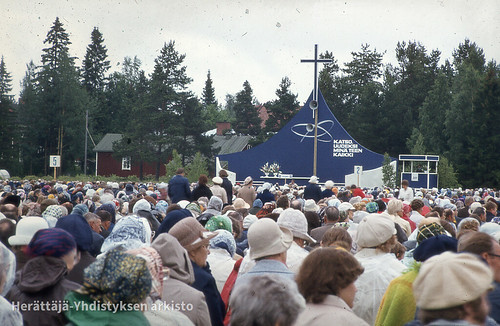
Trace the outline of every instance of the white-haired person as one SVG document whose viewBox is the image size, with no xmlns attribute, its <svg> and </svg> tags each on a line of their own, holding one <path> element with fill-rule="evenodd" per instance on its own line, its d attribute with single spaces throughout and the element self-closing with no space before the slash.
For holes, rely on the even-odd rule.
<svg viewBox="0 0 500 326">
<path fill-rule="evenodd" d="M 295 283 L 289 282 L 277 275 L 270 274 L 251 277 L 248 282 L 237 284 L 234 289 L 230 299 L 231 316 L 230 325 L 235 326 L 283 326 L 294 325 L 298 315 L 302 312 L 305 306 L 304 299 L 297 290 Z"/>
</svg>

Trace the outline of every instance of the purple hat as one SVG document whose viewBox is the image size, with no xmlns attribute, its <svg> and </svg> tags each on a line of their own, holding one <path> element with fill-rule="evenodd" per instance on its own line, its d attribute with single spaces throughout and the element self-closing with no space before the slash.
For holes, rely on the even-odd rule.
<svg viewBox="0 0 500 326">
<path fill-rule="evenodd" d="M 72 235 L 66 231 L 58 228 L 51 228 L 47 229 L 43 229 L 36 232 L 28 245 L 27 252 L 29 255 L 34 257 L 39 256 L 43 256 L 62 257 L 72 250 L 76 248 L 76 243 Z"/>
</svg>

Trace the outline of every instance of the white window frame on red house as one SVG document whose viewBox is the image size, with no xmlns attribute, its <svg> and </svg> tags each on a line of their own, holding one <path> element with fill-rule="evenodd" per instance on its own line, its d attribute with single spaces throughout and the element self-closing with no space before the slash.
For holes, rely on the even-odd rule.
<svg viewBox="0 0 500 326">
<path fill-rule="evenodd" d="M 131 170 L 131 157 L 129 156 L 124 156 L 126 157 L 122 157 L 122 170 Z"/>
</svg>

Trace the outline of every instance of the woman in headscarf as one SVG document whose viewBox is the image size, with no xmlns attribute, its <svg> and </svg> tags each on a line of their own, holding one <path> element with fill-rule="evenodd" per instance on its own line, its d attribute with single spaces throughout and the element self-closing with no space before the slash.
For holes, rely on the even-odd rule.
<svg viewBox="0 0 500 326">
<path fill-rule="evenodd" d="M 47 222 L 50 228 L 52 228 L 56 226 L 57 220 L 63 216 L 63 212 L 61 207 L 57 205 L 50 205 L 43 211 L 42 216 Z"/>
<path fill-rule="evenodd" d="M 235 262 L 233 258 L 236 252 L 236 243 L 232 233 L 225 229 L 217 228 L 218 235 L 210 240 L 210 253 L 207 258 L 207 263 L 210 264 L 212 270 L 212 274 L 216 282 L 218 291 L 222 292 L 224 285 L 233 269 Z"/>
<path fill-rule="evenodd" d="M 37 231 L 27 247 L 27 254 L 33 258 L 27 261 L 22 270 L 17 273 L 14 284 L 6 297 L 12 304 L 41 306 L 43 304 L 50 305 L 54 302 L 61 302 L 69 291 L 79 288 L 78 284 L 66 279 L 67 274 L 77 262 L 76 242 L 70 233 L 58 228 L 50 228 Z M 41 311 L 30 309 L 21 311 L 25 325 L 35 325 L 39 326 L 66 325 L 67 321 L 61 312 L 53 309 Z"/>
<path fill-rule="evenodd" d="M 163 290 L 163 282 L 164 278 L 168 277 L 168 268 L 165 269 L 165 274 L 162 264 L 162 260 L 158 252 L 153 247 L 141 247 L 143 248 L 133 249 L 126 252 L 130 254 L 142 258 L 146 261 L 147 266 L 152 278 L 152 285 L 150 293 L 146 298 L 146 302 L 149 308 L 143 313 L 152 326 L 174 325 L 193 325 L 189 318 L 177 311 L 166 309 L 159 309 L 164 303 L 160 301 Z"/>
<path fill-rule="evenodd" d="M 202 214 L 197 217 L 197 219 L 201 224 L 203 226 L 206 224 L 209 219 L 213 216 L 220 215 L 222 211 L 223 207 L 223 202 L 220 198 L 216 196 L 212 196 L 209 201 L 208 204 L 207 208 Z"/>
<path fill-rule="evenodd" d="M 4 245 L 0 241 L 0 294 L 0 325 L 7 326 L 22 326 L 23 324 L 22 316 L 19 311 L 16 311 L 11 304 L 3 297 L 10 289 L 14 281 L 16 266 L 16 262 L 14 254 Z"/>
<path fill-rule="evenodd" d="M 101 252 L 103 253 L 112 249 L 119 249 L 124 251 L 150 245 L 152 232 L 147 221 L 143 218 L 132 215 L 130 215 L 119 220 L 108 237 L 105 240 L 101 248 Z"/>
<path fill-rule="evenodd" d="M 195 276 L 195 281 L 192 285 L 194 288 L 204 293 L 210 314 L 212 326 L 216 326 L 223 325 L 225 310 L 224 303 L 217 288 L 215 280 L 211 272 L 209 264 L 207 264 L 207 257 L 210 252 L 208 248 L 210 239 L 214 238 L 217 234 L 206 230 L 194 217 L 188 217 L 179 222 L 170 229 L 169 233 L 176 238 L 183 247 L 187 250 L 192 263 Z"/>
<path fill-rule="evenodd" d="M 211 325 L 209 312 L 204 294 L 200 291 L 190 286 L 195 280 L 193 265 L 186 250 L 181 246 L 176 238 L 167 233 L 162 233 L 152 242 L 152 247 L 157 250 L 161 257 L 164 269 L 168 270 L 169 277 L 163 280 L 161 299 L 176 306 L 188 303 L 192 304 L 193 309 L 180 309 L 179 311 L 186 316 L 197 326 L 207 326 Z"/>
<path fill-rule="evenodd" d="M 118 325 L 136 326 L 148 325 L 148 321 L 141 311 L 141 305 L 151 291 L 151 276 L 144 259 L 116 250 L 110 250 L 91 265 L 85 271 L 83 287 L 67 294 L 65 298 L 69 303 L 69 308 L 65 313 L 66 318 L 74 325 Z M 89 306 L 95 302 L 101 309 L 84 309 L 85 306 Z"/>
</svg>

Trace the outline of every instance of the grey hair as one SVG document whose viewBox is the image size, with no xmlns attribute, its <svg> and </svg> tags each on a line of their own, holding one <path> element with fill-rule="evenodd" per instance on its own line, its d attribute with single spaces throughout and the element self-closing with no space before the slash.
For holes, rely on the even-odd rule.
<svg viewBox="0 0 500 326">
<path fill-rule="evenodd" d="M 275 275 L 259 275 L 246 280 L 235 288 L 230 298 L 231 316 L 231 326 L 258 326 L 293 325 L 299 314 L 305 309 L 305 300 L 299 292 L 294 282 Z"/>
<path fill-rule="evenodd" d="M 396 215 L 397 213 L 398 212 L 403 210 L 403 202 L 397 199 L 393 198 L 388 202 L 387 213 L 391 215 Z"/>
<path fill-rule="evenodd" d="M 84 217 L 87 222 L 88 223 L 89 223 L 95 220 L 99 219 L 101 218 L 97 215 L 93 213 L 89 212 L 85 214 L 84 213 Z"/>
</svg>

